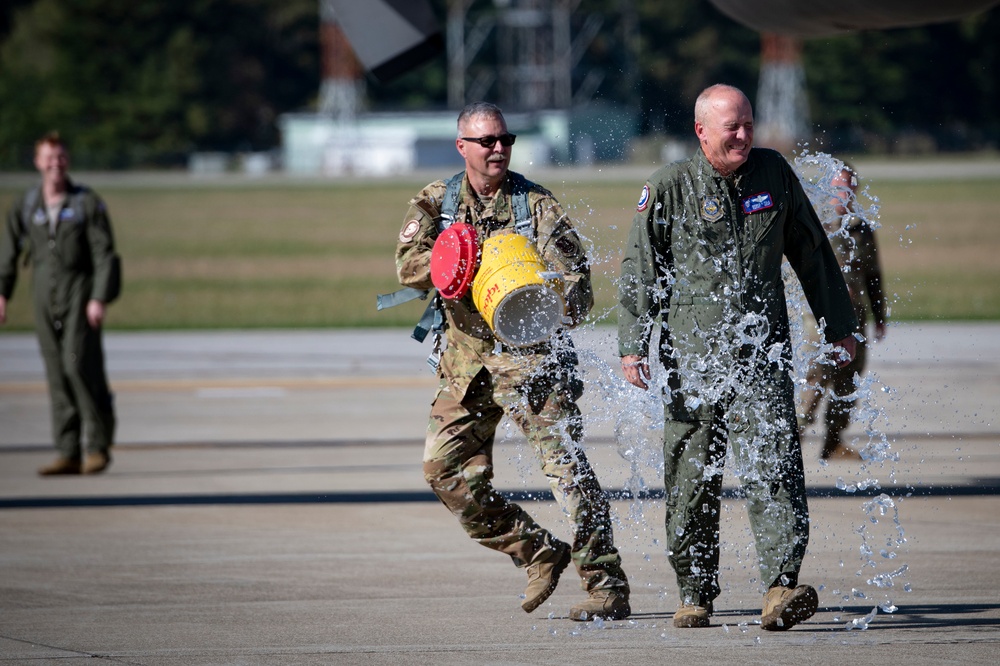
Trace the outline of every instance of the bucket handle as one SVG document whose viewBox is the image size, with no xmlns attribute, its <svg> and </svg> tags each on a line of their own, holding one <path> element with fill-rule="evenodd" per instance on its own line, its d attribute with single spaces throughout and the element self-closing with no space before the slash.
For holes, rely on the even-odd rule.
<svg viewBox="0 0 1000 666">
<path fill-rule="evenodd" d="M 538 274 L 543 280 L 554 280 L 560 282 L 561 284 L 565 282 L 565 278 L 562 273 L 555 271 L 539 271 Z M 561 319 L 563 325 L 572 325 L 572 318 L 564 313 Z"/>
</svg>

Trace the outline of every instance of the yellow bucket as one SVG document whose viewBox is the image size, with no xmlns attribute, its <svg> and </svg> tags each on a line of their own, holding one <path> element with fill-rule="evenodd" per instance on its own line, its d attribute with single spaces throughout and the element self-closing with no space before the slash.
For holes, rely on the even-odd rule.
<svg viewBox="0 0 1000 666">
<path fill-rule="evenodd" d="M 511 346 L 522 347 L 541 343 L 548 339 L 561 325 L 564 309 L 558 273 L 549 272 L 545 263 L 534 244 L 521 234 L 507 233 L 490 237 L 482 244 L 480 266 L 473 283 L 473 302 L 498 339 Z"/>
</svg>

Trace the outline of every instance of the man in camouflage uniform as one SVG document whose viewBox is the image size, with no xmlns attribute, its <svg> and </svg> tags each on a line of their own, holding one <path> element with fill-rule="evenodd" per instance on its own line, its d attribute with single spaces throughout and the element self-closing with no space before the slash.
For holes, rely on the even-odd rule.
<svg viewBox="0 0 1000 666">
<path fill-rule="evenodd" d="M 874 231 L 867 221 L 853 212 L 858 183 L 856 173 L 847 165 L 830 181 L 839 196 L 833 201 L 836 226 L 831 241 L 844 274 L 861 331 L 866 332 L 869 308 L 874 320 L 875 341 L 882 341 L 886 331 L 886 306 L 882 286 L 882 277 L 877 245 Z M 843 431 L 848 427 L 851 413 L 856 403 L 854 378 L 863 376 L 866 365 L 866 343 L 864 339 L 858 342 L 855 358 L 850 364 L 840 367 L 815 362 L 810 364 L 802 397 L 802 420 L 805 425 L 813 423 L 818 406 L 824 394 L 829 393 L 825 416 L 826 431 L 820 457 L 824 460 L 861 460 L 860 454 L 842 442 Z"/>
<path fill-rule="evenodd" d="M 718 594 L 720 501 L 727 443 L 745 496 L 765 593 L 761 623 L 765 630 L 783 630 L 813 615 L 819 603 L 815 589 L 797 582 L 808 538 L 808 510 L 790 374 L 789 327 L 781 271 L 782 257 L 787 258 L 801 280 L 812 310 L 826 322 L 825 336 L 838 347 L 840 364 L 853 354 L 857 324 L 844 281 L 820 223 L 792 169 L 778 152 L 752 148 L 753 118 L 750 103 L 740 90 L 719 84 L 704 90 L 695 104 L 695 131 L 701 146 L 692 158 L 669 165 L 654 173 L 642 191 L 623 260 L 619 299 L 619 349 L 626 380 L 643 389 L 649 388 L 649 342 L 659 316 L 659 358 L 666 370 L 664 448 L 668 558 L 676 573 L 681 600 L 673 620 L 676 627 L 707 627 Z"/>
<path fill-rule="evenodd" d="M 579 443 L 582 437 L 582 417 L 576 402 L 583 391 L 576 372 L 577 359 L 567 334 L 558 332 L 553 341 L 525 349 L 511 349 L 499 343 L 475 306 L 470 293 L 458 299 L 443 300 L 448 341 L 439 365 L 439 387 L 432 405 L 423 460 L 424 477 L 440 500 L 457 518 L 470 537 L 489 548 L 505 553 L 529 575 L 521 607 L 530 613 L 551 595 L 563 570 L 573 561 L 589 598 L 571 607 L 571 619 L 621 619 L 630 615 L 628 584 L 613 539 L 609 504 Z M 513 140 L 499 107 L 483 102 L 468 105 L 459 116 L 456 146 L 466 163 L 455 220 L 472 224 L 481 240 L 500 233 L 513 233 L 512 182 L 526 182 L 535 244 L 549 266 L 563 275 L 566 320 L 571 327 L 583 321 L 594 303 L 586 253 L 566 214 L 550 192 L 508 171 Z M 563 542 L 535 522 L 527 512 L 498 493 L 492 486 L 495 431 L 505 413 L 519 426 L 535 450 L 554 495 L 575 526 L 571 545 Z M 411 199 L 396 249 L 397 274 L 401 285 L 418 289 L 431 289 L 430 258 L 438 234 L 446 183 L 437 180 Z"/>
<path fill-rule="evenodd" d="M 117 293 L 117 264 L 111 227 L 105 204 L 93 191 L 69 180 L 67 151 L 58 134 L 52 133 L 36 143 L 35 165 L 42 177 L 41 184 L 13 203 L 0 236 L 0 324 L 5 323 L 7 302 L 13 292 L 17 276 L 17 262 L 22 250 L 26 248 L 33 266 L 35 324 L 48 381 L 51 403 L 53 435 L 59 458 L 38 471 L 42 476 L 101 472 L 110 465 L 115 421 L 112 397 L 106 377 L 101 331 L 107 305 Z M 87 426 L 87 454 L 84 459 L 81 449 L 82 424 Z"/>
</svg>

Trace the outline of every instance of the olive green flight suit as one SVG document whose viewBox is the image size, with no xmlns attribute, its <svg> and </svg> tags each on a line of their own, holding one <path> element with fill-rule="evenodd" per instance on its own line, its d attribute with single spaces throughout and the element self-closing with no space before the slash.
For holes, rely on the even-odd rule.
<svg viewBox="0 0 1000 666">
<path fill-rule="evenodd" d="M 494 434 L 505 413 L 521 429 L 533 447 L 555 498 L 574 524 L 572 555 L 585 590 L 628 587 L 618 552 L 614 546 L 609 504 L 580 444 L 583 432 L 581 414 L 576 402 L 584 390 L 577 374 L 577 357 L 568 335 L 559 332 L 552 342 L 524 349 L 501 347 L 475 306 L 470 290 L 462 299 L 444 300 L 447 342 L 439 367 L 439 388 L 432 404 L 423 459 L 425 478 L 444 505 L 457 517 L 469 536 L 483 545 L 507 554 L 519 568 L 550 559 L 560 542 L 518 505 L 506 499 L 492 488 Z M 542 187 L 529 182 L 528 203 L 534 225 L 535 243 L 547 264 L 564 275 L 565 314 L 571 326 L 583 321 L 593 304 L 589 264 L 580 239 L 557 200 Z M 411 201 L 396 247 L 397 276 L 402 285 L 420 290 L 433 287 L 429 265 L 446 188 L 445 180 L 428 185 Z M 496 233 L 511 233 L 514 225 L 511 197 L 511 173 L 494 198 L 481 200 L 464 177 L 455 221 L 473 225 L 481 242 Z"/>
<path fill-rule="evenodd" d="M 59 456 L 80 460 L 82 429 L 86 424 L 87 448 L 91 453 L 106 452 L 112 446 L 115 426 L 113 398 L 107 382 L 101 332 L 90 327 L 86 315 L 86 307 L 89 300 L 109 302 L 116 289 L 114 242 L 106 207 L 99 196 L 88 188 L 70 182 L 53 234 L 51 230 L 43 199 L 39 190 L 30 191 L 11 205 L 0 239 L 0 294 L 9 299 L 15 287 L 19 255 L 26 249 L 32 263 L 35 325 L 49 385 L 53 436 Z"/>
<path fill-rule="evenodd" d="M 718 594 L 720 497 L 727 444 L 731 445 L 734 470 L 745 494 L 760 563 L 762 585 L 795 585 L 808 539 L 808 512 L 791 382 L 789 330 L 781 266 L 785 257 L 799 277 L 812 310 L 826 322 L 825 337 L 834 342 L 856 331 L 857 323 L 844 281 L 822 226 L 791 168 L 778 152 L 753 148 L 746 163 L 728 179 L 716 172 L 699 149 L 693 158 L 663 167 L 650 178 L 642 193 L 623 258 L 619 298 L 619 353 L 647 357 L 656 318 L 660 317 L 659 357 L 666 370 L 664 444 L 667 536 L 670 561 L 676 573 L 682 602 L 707 606 Z"/>
</svg>

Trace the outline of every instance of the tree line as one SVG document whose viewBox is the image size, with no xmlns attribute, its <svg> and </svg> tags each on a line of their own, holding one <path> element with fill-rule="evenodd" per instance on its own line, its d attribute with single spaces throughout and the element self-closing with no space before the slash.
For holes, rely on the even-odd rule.
<svg viewBox="0 0 1000 666">
<path fill-rule="evenodd" d="M 273 149 L 280 140 L 276 118 L 282 113 L 315 110 L 320 80 L 318 0 L 179 0 L 5 0 L 0 11 L 0 168 L 28 167 L 34 138 L 56 128 L 70 140 L 77 166 L 104 168 L 180 166 L 191 151 L 253 151 Z M 812 121 L 819 144 L 838 151 L 869 152 L 997 149 L 1000 138 L 1000 7 L 959 21 L 907 29 L 862 32 L 805 42 L 803 54 Z M 572 18 L 578 28 L 589 15 L 603 18 L 602 29 L 589 44 L 574 74 L 578 82 L 593 70 L 605 73 L 590 98 L 637 109 L 640 132 L 689 135 L 693 99 L 704 86 L 721 81 L 742 87 L 754 102 L 760 62 L 760 35 L 720 14 L 705 0 L 582 0 Z M 393 82 L 367 81 L 368 108 L 375 110 L 435 110 L 447 107 L 447 62 L 444 54 Z M 472 65 L 486 70 L 496 65 L 498 47 L 487 42 Z M 496 11 L 494 3 L 483 0 L 471 4 L 472 15 Z M 431 0 L 444 26 L 448 0 Z M 631 7 L 631 22 L 622 19 L 622 7 Z"/>
</svg>

